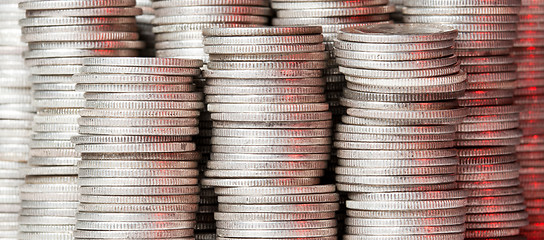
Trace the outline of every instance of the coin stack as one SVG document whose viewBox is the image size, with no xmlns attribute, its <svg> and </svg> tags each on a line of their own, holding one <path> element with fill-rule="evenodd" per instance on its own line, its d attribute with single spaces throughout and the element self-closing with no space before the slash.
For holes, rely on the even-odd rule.
<svg viewBox="0 0 544 240">
<path fill-rule="evenodd" d="M 389 0 L 351 1 L 347 0 L 333 1 L 305 0 L 301 1 L 283 0 L 271 0 L 271 6 L 276 12 L 276 18 L 272 19 L 272 24 L 276 26 L 322 26 L 326 51 L 330 57 L 324 76 L 327 82 L 326 88 L 328 101 L 330 105 L 333 116 L 340 118 L 345 111 L 339 103 L 345 81 L 342 74 L 338 71 L 338 65 L 334 59 L 333 44 L 339 30 L 347 27 L 385 23 L 389 23 L 390 18 L 389 14 L 395 10 L 394 5 L 388 5 Z"/>
<path fill-rule="evenodd" d="M 210 56 L 207 70 L 203 72 L 207 85 L 205 89 L 207 107 L 213 121 L 212 138 L 212 152 L 203 184 L 216 187 L 234 187 L 263 185 L 267 186 L 306 185 L 318 184 L 329 159 L 332 121 L 325 98 L 322 71 L 326 66 L 326 58 L 320 27 L 255 27 L 253 28 L 213 28 L 204 30 L 204 49 Z"/>
<path fill-rule="evenodd" d="M 544 128 L 542 124 L 544 120 L 544 111 L 542 107 L 544 102 L 544 80 L 544 68 L 540 65 L 544 63 L 544 28 L 542 24 L 544 20 L 544 1 L 534 0 L 522 1 L 518 29 L 518 38 L 514 44 L 513 54 L 518 68 L 517 90 L 515 92 L 515 104 L 522 107 L 520 119 L 523 136 L 517 150 L 518 161 L 521 163 L 520 178 L 524 192 L 530 224 L 522 229 L 522 234 L 531 240 L 541 239 L 544 233 L 544 212 L 540 209 L 544 208 L 542 201 L 544 197 L 542 193 L 544 181 L 544 166 L 541 162 L 544 157 Z"/>
<path fill-rule="evenodd" d="M 190 1 L 184 0 L 153 0 L 153 6 L 156 18 L 152 21 L 155 26 L 153 29 L 156 35 L 156 41 L 157 57 L 164 57 L 187 58 L 203 59 L 207 63 L 207 57 L 203 50 L 202 37 L 202 30 L 207 27 L 230 27 L 253 26 L 261 26 L 267 24 L 271 11 L 268 7 L 268 0 L 194 0 Z"/>
<path fill-rule="evenodd" d="M 521 0 L 484 1 L 480 0 L 404 0 L 403 18 L 405 22 L 416 23 L 434 23 L 447 25 L 455 28 L 459 30 L 459 35 L 456 40 L 456 54 L 461 57 L 488 56 L 495 56 L 508 55 L 516 38 L 516 24 L 518 21 L 518 15 Z"/>
<path fill-rule="evenodd" d="M 268 239 L 272 240 L 291 239 L 305 239 L 336 240 L 336 227 L 335 212 L 339 206 L 338 202 L 339 198 L 334 185 L 317 185 L 313 186 L 256 187 L 216 188 L 219 204 L 219 211 L 214 214 L 217 221 L 217 240 L 252 239 Z"/>
<path fill-rule="evenodd" d="M 460 187 L 468 190 L 469 195 L 466 238 L 481 238 L 514 236 L 519 234 L 519 228 L 527 224 L 519 182 L 519 167 L 513 150 L 520 142 L 521 132 L 518 128 L 519 124 L 519 108 L 513 105 L 513 97 L 516 86 L 516 66 L 510 54 L 517 35 L 516 31 L 521 0 L 484 1 L 480 0 L 406 0 L 403 12 L 405 22 L 430 23 L 439 23 L 459 29 L 459 35 L 456 40 L 456 54 L 460 57 L 461 67 L 467 74 L 468 86 L 464 96 L 458 102 L 469 109 L 469 114 L 458 127 L 456 143 L 460 152 L 460 165 L 458 179 Z"/>
<path fill-rule="evenodd" d="M 271 0 L 271 7 L 277 12 L 277 16 L 272 20 L 272 24 L 278 26 L 322 26 L 323 29 L 324 41 L 329 58 L 324 75 L 326 82 L 326 95 L 333 117 L 334 123 L 338 123 L 345 110 L 339 102 L 345 83 L 344 75 L 338 71 L 338 65 L 334 59 L 333 46 L 333 41 L 336 37 L 338 31 L 343 28 L 354 26 L 388 23 L 392 21 L 390 21 L 389 13 L 393 12 L 394 7 L 388 4 L 388 0 L 355 1 L 343 0 L 330 1 L 314 0 L 290 1 L 292 0 Z M 329 183 L 334 183 L 334 171 L 337 161 L 335 149 L 334 148 L 331 157 L 331 163 L 328 168 L 323 181 Z"/>
<path fill-rule="evenodd" d="M 455 186 L 458 159 L 455 147 L 455 129 L 466 114 L 466 110 L 458 106 L 456 99 L 463 94 L 466 86 L 466 74 L 460 70 L 457 57 L 451 51 L 458 31 L 448 27 L 426 24 L 381 24 L 370 26 L 354 27 L 340 30 L 334 47 L 344 55 L 336 59 L 347 82 L 341 102 L 347 109 L 347 115 L 342 117 L 342 123 L 337 125 L 334 145 L 338 149 L 339 165 L 336 169 L 337 186 L 340 191 L 348 192 L 346 228 L 344 239 L 464 239 L 466 193 Z"/>
<path fill-rule="evenodd" d="M 325 193 L 310 187 L 311 192 L 304 192 L 305 187 L 298 186 L 318 184 L 329 159 L 332 120 L 325 97 L 322 71 L 326 66 L 327 56 L 324 51 L 323 38 L 320 27 L 256 27 L 252 28 L 213 28 L 204 30 L 204 48 L 211 58 L 207 68 L 204 72 L 206 100 L 213 124 L 212 133 L 212 151 L 202 184 L 215 187 L 220 199 L 217 213 L 227 217 L 214 217 L 218 220 L 217 233 L 218 239 L 253 238 L 267 236 L 274 238 L 321 237 L 326 240 L 336 235 L 336 221 L 332 219 L 338 207 L 337 197 L 334 192 L 334 187 L 328 186 Z M 308 203 L 300 202 L 308 194 L 321 194 L 335 195 L 336 199 L 325 200 L 308 198 Z M 328 212 L 324 214 L 311 214 L 306 216 L 292 212 Z M 305 225 L 304 221 L 320 220 L 314 225 Z M 247 197 L 255 197 L 255 202 L 244 202 Z M 228 193 L 230 187 L 241 187 L 232 189 L 239 192 Z M 217 187 L 224 189 L 219 193 Z"/>
<path fill-rule="evenodd" d="M 265 25 L 271 12 L 268 6 L 268 0 L 167 0 L 154 0 L 153 5 L 157 19 L 152 22 L 156 25 L 153 30 L 156 34 L 156 42 L 157 56 L 162 57 L 189 58 L 201 59 L 208 63 L 208 56 L 203 52 L 202 31 L 205 27 L 226 27 L 259 26 Z M 207 186 L 202 186 L 201 203 L 197 220 L 197 238 L 208 239 L 209 232 L 215 232 L 213 225 L 213 213 L 217 207 L 216 197 L 213 193 L 213 189 Z M 211 130 L 212 124 L 209 112 L 203 111 L 200 118 L 200 134 L 196 137 L 197 149 L 202 155 L 201 164 L 203 170 L 208 160 L 211 149 Z M 205 86 L 205 79 L 199 78 L 194 80 L 200 91 Z"/>
<path fill-rule="evenodd" d="M 154 34 L 152 30 L 153 26 L 151 22 L 154 17 L 154 10 L 152 7 L 152 0 L 136 0 L 136 6 L 142 9 L 143 13 L 142 15 L 136 16 L 136 19 L 139 30 L 140 38 L 141 41 L 145 42 L 145 47 L 141 51 L 140 56 L 152 57 L 155 56 L 155 38 Z"/>
<path fill-rule="evenodd" d="M 0 235 L 4 239 L 17 239 L 18 221 L 18 213 L 20 209 L 19 187 L 24 183 L 24 171 L 29 155 L 29 145 L 31 138 L 31 125 L 34 110 L 31 105 L 31 99 L 30 84 L 28 80 L 28 72 L 23 61 L 22 54 L 27 45 L 20 41 L 21 31 L 18 25 L 19 19 L 24 18 L 24 12 L 18 9 L 19 0 L 10 0 L 0 2 L 0 40 L 0 114 L 0 171 L 2 175 L 0 179 L 0 225 Z"/>
<path fill-rule="evenodd" d="M 86 106 L 80 111 L 79 130 L 80 135 L 71 138 L 82 158 L 79 164 L 79 178 L 80 196 L 75 235 L 75 239 L 154 239 L 192 237 L 199 199 L 198 174 L 198 154 L 190 137 L 198 134 L 198 120 L 199 110 L 203 107 L 202 94 L 196 92 L 192 77 L 200 75 L 201 60 L 164 59 L 158 58 L 89 58 L 84 60 L 81 74 L 74 75 L 76 90 L 85 92 Z"/>
<path fill-rule="evenodd" d="M 81 0 L 77 1 L 24 1 L 19 6 L 26 11 L 26 18 L 21 20 L 23 40 L 29 43 L 29 51 L 24 54 L 32 75 L 30 79 L 33 90 L 33 103 L 38 112 L 34 120 L 33 129 L 35 133 L 32 137 L 30 166 L 21 195 L 23 208 L 21 213 L 19 239 L 72 239 L 72 232 L 74 228 L 78 197 L 77 186 L 77 164 L 79 156 L 69 138 L 77 134 L 77 124 L 78 112 L 84 105 L 83 93 L 76 92 L 71 76 L 79 71 L 83 57 L 96 56 L 138 56 L 138 48 L 143 47 L 143 43 L 139 42 L 135 16 L 141 14 L 141 9 L 134 8 L 135 0 L 106 0 L 102 1 Z"/>
</svg>

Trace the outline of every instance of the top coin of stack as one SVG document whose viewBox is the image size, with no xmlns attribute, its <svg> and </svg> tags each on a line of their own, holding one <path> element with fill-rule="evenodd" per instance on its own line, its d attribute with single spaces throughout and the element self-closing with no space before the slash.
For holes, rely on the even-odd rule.
<svg viewBox="0 0 544 240">
<path fill-rule="evenodd" d="M 18 5 L 26 11 L 26 18 L 21 20 L 23 40 L 29 43 L 29 51 L 24 55 L 33 75 L 30 79 L 33 85 L 34 95 L 33 103 L 38 110 L 33 128 L 34 132 L 31 148 L 30 170 L 27 175 L 26 186 L 22 189 L 23 205 L 19 238 L 24 239 L 73 239 L 72 232 L 74 225 L 78 198 L 77 185 L 77 164 L 79 157 L 69 138 L 77 134 L 77 126 L 78 111 L 84 106 L 83 93 L 76 92 L 71 76 L 79 71 L 84 57 L 101 56 L 109 57 L 116 56 L 137 56 L 144 43 L 140 42 L 135 16 L 141 14 L 142 10 L 134 7 L 135 0 L 70 0 L 66 1 L 23 1 Z"/>
<path fill-rule="evenodd" d="M 518 160 L 521 165 L 520 178 L 524 192 L 530 224 L 522 229 L 522 234 L 531 240 L 541 239 L 544 232 L 544 212 L 542 212 L 544 205 L 542 200 L 544 196 L 542 192 L 544 184 L 544 153 L 544 67 L 544 24 L 544 1 L 534 1 L 528 0 L 522 2 L 520 13 L 520 21 L 518 25 L 518 38 L 514 44 L 513 56 L 517 66 L 518 77 L 514 100 L 515 104 L 523 107 L 520 116 L 520 127 L 524 133 L 517 151 Z"/>
<path fill-rule="evenodd" d="M 335 45 L 340 71 L 345 74 L 347 84 L 341 102 L 347 109 L 347 114 L 342 119 L 342 124 L 338 124 L 334 145 L 338 149 L 337 186 L 340 191 L 348 192 L 346 228 L 346 239 L 463 239 L 466 194 L 454 186 L 458 160 L 455 147 L 455 125 L 461 122 L 466 113 L 465 109 L 458 106 L 456 98 L 462 95 L 466 86 L 466 74 L 459 69 L 458 61 L 452 50 L 457 31 L 445 26 L 425 24 L 382 24 L 378 25 L 347 28 L 340 31 Z"/>
<path fill-rule="evenodd" d="M 213 28 L 203 30 L 205 50 L 210 56 L 209 68 L 203 72 L 207 85 L 205 89 L 206 99 L 213 123 L 212 136 L 212 152 L 203 184 L 224 187 L 251 186 L 313 185 L 318 183 L 329 158 L 331 129 L 331 115 L 325 100 L 322 71 L 326 66 L 326 57 L 320 27 L 257 27 L 253 28 Z"/>
<path fill-rule="evenodd" d="M 230 27 L 253 26 L 264 25 L 268 23 L 268 17 L 271 13 L 267 0 L 161 0 L 154 0 L 152 5 L 155 10 L 155 19 L 152 21 L 155 26 L 153 29 L 156 35 L 156 41 L 157 57 L 164 57 L 189 58 L 203 59 L 207 63 L 207 57 L 203 50 L 202 37 L 202 29 L 209 27 Z"/>
<path fill-rule="evenodd" d="M 81 74 L 75 75 L 76 89 L 85 92 L 86 107 L 80 112 L 79 127 L 80 135 L 72 138 L 78 152 L 82 154 L 82 159 L 79 165 L 79 183 L 81 195 L 75 235 L 76 239 L 104 239 L 127 238 L 152 239 L 193 237 L 197 206 L 199 200 L 198 173 L 198 154 L 190 137 L 198 134 L 198 120 L 199 110 L 203 107 L 202 94 L 196 93 L 192 78 L 199 75 L 202 64 L 200 60 L 165 59 L 157 58 L 89 58 L 84 60 Z"/>
<path fill-rule="evenodd" d="M 17 22 L 24 17 L 24 11 L 18 9 L 19 0 L 7 0 L 0 3 L 0 43 L 0 151 L 0 183 L 0 211 L 0 236 L 6 239 L 17 239 L 18 219 L 20 208 L 19 188 L 24 182 L 24 174 L 26 163 L 29 157 L 29 148 L 32 118 L 34 110 L 31 105 L 31 97 L 30 84 L 28 80 L 28 71 L 25 66 L 22 55 L 27 46 L 21 40 L 21 30 Z"/>
</svg>

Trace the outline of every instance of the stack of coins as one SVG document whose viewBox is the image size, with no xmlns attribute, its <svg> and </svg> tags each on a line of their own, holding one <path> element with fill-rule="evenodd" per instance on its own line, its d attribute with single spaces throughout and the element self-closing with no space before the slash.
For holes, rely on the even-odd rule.
<svg viewBox="0 0 544 240">
<path fill-rule="evenodd" d="M 455 148 L 455 136 L 456 126 L 466 114 L 466 110 L 458 106 L 456 99 L 463 94 L 466 86 L 466 74 L 460 70 L 457 57 L 453 53 L 454 40 L 458 32 L 452 28 L 437 25 L 421 24 L 381 24 L 379 25 L 347 28 L 340 31 L 335 45 L 336 51 L 343 52 L 343 58 L 338 54 L 336 59 L 347 82 L 341 104 L 347 107 L 347 115 L 343 116 L 342 123 L 337 125 L 334 146 L 338 149 L 337 186 L 340 191 L 348 192 L 346 228 L 344 239 L 464 239 L 465 206 L 467 202 L 465 192 L 456 188 L 455 183 L 458 160 Z"/>
<path fill-rule="evenodd" d="M 339 102 L 345 83 L 344 75 L 338 71 L 338 65 L 334 59 L 333 46 L 334 41 L 339 30 L 346 27 L 386 23 L 390 22 L 389 14 L 394 10 L 393 6 L 388 6 L 388 0 L 355 1 L 343 0 L 330 1 L 314 0 L 290 1 L 292 0 L 271 0 L 271 7 L 277 11 L 277 18 L 272 20 L 272 24 L 278 26 L 322 26 L 323 29 L 324 41 L 329 58 L 324 75 L 326 82 L 326 95 L 333 117 L 334 124 L 338 123 L 345 110 Z M 334 171 L 337 161 L 335 148 L 331 155 L 331 161 L 325 175 L 323 181 L 327 183 L 334 183 Z"/>
<path fill-rule="evenodd" d="M 145 42 L 145 47 L 141 51 L 140 56 L 152 57 L 155 56 L 155 38 L 154 34 L 152 30 L 153 27 L 152 23 L 152 19 L 154 18 L 154 10 L 152 7 L 152 0 L 136 0 L 136 6 L 142 9 L 143 14 L 136 17 L 137 24 L 139 29 L 140 39 L 141 41 Z"/>
<path fill-rule="evenodd" d="M 466 238 L 482 238 L 516 236 L 519 232 L 519 228 L 526 224 L 523 200 L 519 186 L 519 165 L 516 161 L 513 149 L 520 143 L 521 132 L 518 128 L 519 124 L 519 108 L 513 105 L 513 97 L 516 86 L 516 66 L 513 59 L 510 55 L 516 36 L 520 0 L 483 1 L 479 0 L 434 0 L 430 2 L 421 0 L 406 0 L 403 12 L 405 22 L 430 23 L 440 23 L 459 29 L 459 35 L 456 40 L 456 54 L 460 57 L 461 67 L 468 74 L 467 79 L 468 84 L 466 93 L 458 102 L 469 109 L 469 114 L 458 128 L 457 143 L 461 156 L 458 180 L 461 188 L 469 189 L 469 203 Z"/>
<path fill-rule="evenodd" d="M 542 107 L 544 102 L 544 68 L 540 65 L 544 63 L 544 28 L 541 24 L 544 20 L 544 1 L 528 0 L 522 2 L 518 27 L 518 38 L 514 44 L 513 54 L 517 65 L 518 76 L 514 102 L 523 108 L 520 115 L 520 122 L 523 136 L 517 150 L 518 161 L 521 163 L 520 178 L 524 192 L 530 224 L 522 229 L 524 235 L 531 240 L 540 239 L 544 233 L 544 212 L 540 209 L 544 208 L 542 191 L 544 182 L 544 166 L 542 162 L 544 147 L 544 111 Z"/>
<path fill-rule="evenodd" d="M 324 76 L 327 82 L 326 88 L 327 92 L 327 100 L 331 107 L 331 111 L 337 119 L 344 113 L 344 109 L 340 106 L 339 102 L 345 82 L 343 76 L 338 69 L 338 65 L 334 59 L 333 45 L 338 31 L 343 28 L 355 26 L 389 23 L 390 18 L 389 14 L 395 10 L 394 5 L 388 5 L 389 1 L 385 0 L 357 1 L 342 0 L 338 1 L 325 1 L 305 0 L 301 1 L 283 0 L 271 0 L 271 6 L 276 12 L 276 18 L 272 19 L 272 24 L 276 26 L 322 26 L 326 51 L 330 57 Z"/>
<path fill-rule="evenodd" d="M 156 25 L 153 30 L 156 34 L 156 42 L 157 56 L 162 57 L 189 58 L 203 59 L 205 63 L 209 60 L 203 50 L 202 35 L 202 30 L 207 27 L 227 27 L 260 26 L 267 24 L 271 12 L 268 6 L 268 0 L 154 0 L 152 5 L 155 10 L 157 19 L 152 22 Z M 202 204 L 199 212 L 197 230 L 197 238 L 208 239 L 206 232 L 215 232 L 210 221 L 214 220 L 211 214 L 216 207 L 213 190 L 207 186 L 202 186 L 201 198 Z M 201 164 L 203 170 L 205 168 L 211 149 L 211 120 L 209 112 L 203 111 L 200 118 L 200 134 L 196 137 L 197 149 L 202 155 Z M 203 78 L 195 79 L 197 86 L 201 90 L 205 84 Z"/>
<path fill-rule="evenodd" d="M 218 187 L 296 185 L 310 185 L 318 183 L 329 158 L 332 120 L 325 98 L 322 71 L 326 66 L 324 47 L 320 27 L 256 27 L 254 28 L 215 28 L 203 30 L 205 50 L 210 56 L 209 68 L 203 72 L 207 85 L 205 89 L 207 107 L 213 121 L 212 138 L 212 152 L 203 184 Z"/>
<path fill-rule="evenodd" d="M 24 1 L 19 6 L 26 11 L 26 18 L 21 20 L 23 40 L 29 43 L 29 51 L 25 53 L 26 63 L 30 66 L 34 105 L 38 112 L 33 125 L 34 134 L 32 138 L 30 168 L 26 178 L 26 185 L 22 190 L 23 210 L 20 219 L 19 239 L 72 239 L 78 198 L 77 185 L 77 164 L 79 156 L 69 138 L 77 134 L 77 125 L 78 112 L 84 105 L 83 93 L 76 92 L 71 76 L 79 71 L 83 57 L 98 56 L 138 56 L 138 49 L 143 47 L 143 43 L 138 41 L 139 37 L 135 16 L 142 13 L 141 9 L 134 8 L 135 0 L 107 0 L 101 1 L 80 0 L 76 1 Z"/>
<path fill-rule="evenodd" d="M 335 190 L 335 185 L 315 185 L 317 186 L 271 187 L 249 187 L 227 188 L 217 188 L 219 210 L 215 215 L 217 222 L 217 230 L 218 240 L 240 239 L 304 239 L 336 240 L 336 227 L 335 212 L 339 207 L 338 201 L 339 197 Z"/>
<path fill-rule="evenodd" d="M 207 57 L 203 50 L 202 37 L 202 30 L 207 27 L 234 27 L 267 25 L 271 11 L 268 7 L 268 0 L 173 0 L 172 0 L 153 0 L 153 6 L 156 18 L 152 21 L 155 26 L 153 29 L 156 35 L 156 48 L 158 57 L 190 58 L 202 59 L 207 63 Z"/>
<path fill-rule="evenodd" d="M 325 208 L 302 207 L 307 203 L 291 202 L 287 199 L 304 199 L 303 187 L 294 187 L 283 194 L 280 186 L 298 186 L 318 184 L 329 159 L 332 121 L 325 98 L 322 71 L 326 66 L 326 56 L 320 27 L 258 27 L 252 28 L 213 28 L 204 30 L 204 48 L 210 57 L 208 69 L 204 71 L 206 100 L 213 124 L 211 141 L 212 151 L 202 184 L 220 188 L 226 191 L 231 187 L 251 187 L 238 193 L 217 192 L 220 198 L 218 211 L 228 218 L 214 217 L 218 221 L 217 232 L 218 239 L 269 237 L 273 238 L 324 237 L 318 239 L 328 239 L 336 235 L 336 221 L 331 219 L 338 208 L 337 199 L 333 201 L 308 200 L 315 203 L 322 202 Z M 327 211 L 326 217 L 306 216 L 299 214 L 290 219 L 288 213 L 314 211 Z M 312 225 L 303 225 L 302 221 L 326 219 L 325 223 L 320 221 L 315 232 L 307 229 Z M 256 196 L 257 202 L 243 202 L 245 198 Z M 252 187 L 269 187 L 260 192 Z M 335 192 L 329 185 L 327 193 Z M 226 198 L 222 195 L 237 195 Z M 281 222 L 289 220 L 297 222 Z"/>
<path fill-rule="evenodd" d="M 461 57 L 486 56 L 508 55 L 516 38 L 516 24 L 518 21 L 518 15 L 521 0 L 506 0 L 494 1 L 472 0 L 404 0 L 403 20 L 408 23 L 431 23 L 447 25 L 458 29 L 459 34 L 456 40 L 456 54 Z"/>
<path fill-rule="evenodd" d="M 75 239 L 113 239 L 122 238 L 153 239 L 193 237 L 193 232 L 199 199 L 198 174 L 198 154 L 190 137 L 198 134 L 198 120 L 199 110 L 203 107 L 202 94 L 196 92 L 192 77 L 200 75 L 201 60 L 164 59 L 158 58 L 89 58 L 84 61 L 81 74 L 74 75 L 76 90 L 85 92 L 86 107 L 80 111 L 79 130 L 80 135 L 72 138 L 82 159 L 79 165 L 80 201 L 75 234 Z"/>
<path fill-rule="evenodd" d="M 19 187 L 24 183 L 24 168 L 29 156 L 29 146 L 31 134 L 31 125 L 34 110 L 31 105 L 31 99 L 30 84 L 28 80 L 28 74 L 21 54 L 26 48 L 26 44 L 21 42 L 21 31 L 18 25 L 19 19 L 24 18 L 24 12 L 18 9 L 19 0 L 10 0 L 0 2 L 0 40 L 0 90 L 1 94 L 0 99 L 0 171 L 2 175 L 0 179 L 0 225 L 1 223 L 0 234 L 4 239 L 17 239 L 18 221 L 18 213 L 20 209 Z"/>
<path fill-rule="evenodd" d="M 515 162 L 515 147 L 493 147 L 463 148 L 459 150 L 461 165 L 459 168 L 459 187 L 465 189 L 469 196 L 466 228 L 466 234 L 467 238 L 474 239 L 493 239 L 501 237 L 515 236 L 520 233 L 520 227 L 527 225 L 527 214 L 525 211 L 524 199 L 522 195 L 523 190 L 519 186 L 519 164 Z M 511 239 L 524 239 L 514 237 Z"/>
</svg>

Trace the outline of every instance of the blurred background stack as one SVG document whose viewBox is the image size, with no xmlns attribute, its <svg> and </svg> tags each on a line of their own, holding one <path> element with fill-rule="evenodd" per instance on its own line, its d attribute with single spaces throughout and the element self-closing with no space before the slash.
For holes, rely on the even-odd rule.
<svg viewBox="0 0 544 240">
<path fill-rule="evenodd" d="M 517 67 L 518 74 L 517 87 L 515 94 L 515 104 L 521 106 L 520 127 L 524 133 L 517 151 L 518 160 L 521 165 L 520 178 L 524 192 L 530 224 L 522 229 L 525 236 L 531 240 L 541 239 L 544 233 L 544 189 L 544 73 L 544 1 L 538 0 L 528 0 L 522 2 L 518 27 L 518 38 L 515 43 L 513 53 Z"/>
<path fill-rule="evenodd" d="M 345 239 L 464 239 L 466 193 L 455 186 L 458 159 L 455 147 L 455 129 L 466 114 L 466 109 L 458 105 L 457 100 L 463 93 L 466 87 L 466 74 L 460 70 L 459 62 L 452 50 L 457 33 L 455 29 L 438 25 L 402 24 L 381 24 L 340 30 L 335 49 L 340 70 L 345 76 L 347 83 L 340 101 L 347 109 L 341 124 L 337 124 L 334 145 L 338 150 L 338 164 L 336 176 L 338 190 L 348 193 Z"/>
<path fill-rule="evenodd" d="M 85 60 L 80 74 L 74 75 L 77 90 L 85 93 L 85 108 L 80 111 L 79 130 L 80 135 L 71 138 L 82 158 L 79 164 L 79 178 L 80 196 L 75 235 L 76 239 L 140 239 L 193 238 L 199 198 L 198 173 L 198 163 L 199 155 L 191 136 L 198 135 L 198 116 L 204 105 L 202 94 L 196 92 L 192 77 L 200 75 L 201 60 L 164 59 L 160 58 L 90 58 Z"/>
<path fill-rule="evenodd" d="M 469 110 L 468 115 L 458 127 L 456 143 L 459 151 L 460 161 L 458 183 L 461 188 L 466 189 L 469 195 L 466 238 L 476 238 L 509 237 L 518 235 L 521 227 L 527 224 L 519 178 L 520 164 L 516 161 L 515 148 L 519 143 L 522 134 L 519 128 L 519 107 L 514 105 L 514 91 L 516 87 L 516 66 L 513 58 L 510 54 L 517 36 L 516 32 L 521 1 L 517 0 L 491 1 L 471 0 L 405 0 L 403 12 L 405 22 L 416 23 L 431 23 L 442 24 L 459 29 L 455 52 L 460 59 L 461 69 L 467 72 L 467 90 L 458 103 Z"/>
<path fill-rule="evenodd" d="M 206 64 L 207 58 L 203 50 L 202 39 L 202 29 L 210 27 L 236 27 L 266 25 L 268 21 L 271 11 L 268 7 L 268 1 L 264 0 L 234 0 L 230 1 L 218 0 L 186 1 L 187 0 L 154 0 L 152 5 L 155 11 L 155 18 L 152 22 L 154 25 L 153 31 L 156 35 L 157 57 L 191 58 L 196 59 L 202 59 Z"/>
<path fill-rule="evenodd" d="M 80 158 L 69 139 L 78 132 L 78 112 L 84 105 L 83 93 L 75 91 L 75 83 L 71 80 L 72 75 L 78 73 L 84 57 L 103 56 L 108 57 L 121 56 L 136 57 L 144 44 L 138 41 L 139 37 L 135 16 L 141 14 L 142 10 L 134 7 L 136 1 L 128 0 L 121 1 L 115 0 L 98 1 L 83 0 L 79 1 L 25 1 L 18 6 L 26 11 L 26 18 L 21 20 L 22 38 L 29 46 L 29 50 L 24 54 L 26 63 L 32 74 L 30 78 L 33 91 L 33 105 L 38 109 L 34 121 L 29 163 L 29 168 L 21 195 L 23 207 L 20 218 L 19 239 L 73 239 L 73 232 L 78 201 L 77 174 L 77 164 Z"/>
<path fill-rule="evenodd" d="M 31 104 L 32 97 L 28 77 L 29 73 L 25 66 L 22 54 L 27 48 L 26 44 L 21 41 L 21 32 L 18 21 L 24 17 L 24 12 L 17 7 L 20 0 L 7 0 L 0 3 L 0 48 L 0 156 L 0 235 L 4 239 L 17 239 L 18 221 L 18 214 L 21 208 L 19 194 L 19 188 L 24 182 L 25 167 L 29 156 L 29 145 L 31 138 L 31 127 L 34 110 Z"/>
</svg>

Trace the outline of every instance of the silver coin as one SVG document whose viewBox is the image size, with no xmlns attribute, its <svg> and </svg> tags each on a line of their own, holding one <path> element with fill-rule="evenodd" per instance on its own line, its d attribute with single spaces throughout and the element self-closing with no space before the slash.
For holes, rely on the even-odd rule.
<svg viewBox="0 0 544 240">
<path fill-rule="evenodd" d="M 292 10 L 281 10 L 277 11 L 277 17 L 281 19 L 282 18 L 292 18 L 296 17 L 307 18 L 332 17 L 347 16 L 357 16 L 374 15 L 385 14 L 394 12 L 394 6 L 390 5 L 384 5 L 382 6 L 368 6 L 356 8 L 349 8 L 327 9 L 329 8 L 321 9 L 314 9 Z"/>
<path fill-rule="evenodd" d="M 377 25 L 374 25 L 348 29 L 340 31 L 338 38 L 343 40 L 361 42 L 379 42 L 377 43 L 386 42 L 392 43 L 405 42 L 409 43 L 418 42 L 424 42 L 441 41 L 454 39 L 457 35 L 456 31 L 454 29 L 447 27 L 439 27 L 435 25 L 409 24 L 381 24 Z"/>
<path fill-rule="evenodd" d="M 261 27 L 256 28 L 208 28 L 202 32 L 206 36 L 261 36 L 292 35 L 296 35 L 321 34 L 321 27 Z"/>
<path fill-rule="evenodd" d="M 354 2 L 338 2 L 316 1 L 301 2 L 281 1 L 275 1 L 271 2 L 271 7 L 274 9 L 297 9 L 320 8 L 348 8 L 359 7 L 379 5 L 384 5 L 388 2 L 381 0 L 376 0 L 374 1 L 369 1 L 364 3 Z"/>
</svg>

